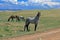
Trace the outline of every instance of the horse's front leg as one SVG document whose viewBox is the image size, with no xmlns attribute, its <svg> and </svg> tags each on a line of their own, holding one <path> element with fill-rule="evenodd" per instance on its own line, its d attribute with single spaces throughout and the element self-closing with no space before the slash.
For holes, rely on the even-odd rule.
<svg viewBox="0 0 60 40">
<path fill-rule="evenodd" d="M 16 22 L 19 21 L 21 20 L 18 18 L 16 18 Z"/>
<path fill-rule="evenodd" d="M 13 18 L 11 18 L 12 20 L 10 21 L 13 21 Z"/>
<path fill-rule="evenodd" d="M 25 32 L 26 26 L 26 25 L 25 23 L 24 30 Z"/>
<path fill-rule="evenodd" d="M 15 18 L 16 22 L 18 21 L 18 18 Z"/>
<path fill-rule="evenodd" d="M 35 28 L 34 31 L 36 31 L 37 25 L 38 24 L 35 24 Z"/>
<path fill-rule="evenodd" d="M 7 20 L 10 21 L 10 18 Z"/>
</svg>

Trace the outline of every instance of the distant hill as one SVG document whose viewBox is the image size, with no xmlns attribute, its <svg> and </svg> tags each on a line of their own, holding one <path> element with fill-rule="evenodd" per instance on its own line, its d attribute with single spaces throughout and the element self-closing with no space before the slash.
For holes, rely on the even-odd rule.
<svg viewBox="0 0 60 40">
<path fill-rule="evenodd" d="M 21 10 L 23 9 L 0 9 L 0 11 L 16 11 Z"/>
</svg>

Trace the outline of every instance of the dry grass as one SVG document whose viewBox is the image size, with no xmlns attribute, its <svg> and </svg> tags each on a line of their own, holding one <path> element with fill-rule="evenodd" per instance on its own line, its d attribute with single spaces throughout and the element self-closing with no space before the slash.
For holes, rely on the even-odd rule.
<svg viewBox="0 0 60 40">
<path fill-rule="evenodd" d="M 57 28 L 60 27 L 60 10 L 29 10 L 30 11 L 24 10 L 26 11 L 21 11 L 11 12 L 3 11 L 5 12 L 0 12 L 0 37 L 10 37 L 22 35 L 28 34 L 32 34 L 33 33 L 47 31 L 49 29 Z M 31 32 L 25 32 L 23 31 L 24 25 L 25 22 L 23 21 L 16 22 L 15 20 L 12 22 L 7 22 L 7 18 L 8 19 L 10 15 L 14 15 L 23 16 L 26 18 L 30 16 L 32 16 L 32 17 L 36 15 L 38 11 L 42 12 L 41 13 L 41 15 L 37 29 L 37 30 L 38 31 L 34 32 L 33 28 L 34 30 L 34 25 L 32 24 L 29 25 L 30 31 Z"/>
</svg>

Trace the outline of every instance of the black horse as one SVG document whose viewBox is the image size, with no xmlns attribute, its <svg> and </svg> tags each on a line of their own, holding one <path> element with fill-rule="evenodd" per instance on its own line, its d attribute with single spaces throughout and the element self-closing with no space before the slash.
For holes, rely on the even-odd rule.
<svg viewBox="0 0 60 40">
<path fill-rule="evenodd" d="M 38 24 L 38 21 L 40 16 L 40 12 L 38 12 L 36 16 L 31 18 L 32 17 L 27 18 L 25 23 L 24 30 L 24 32 L 26 28 L 28 32 L 29 31 L 28 27 L 30 23 L 35 24 L 35 29 L 34 30 L 35 32 Z"/>
<path fill-rule="evenodd" d="M 15 20 L 16 18 L 16 22 L 17 20 L 20 21 L 19 16 L 15 15 L 16 16 L 12 15 L 8 18 L 8 21 L 10 21 L 10 18 L 12 22 L 14 18 Z"/>
</svg>

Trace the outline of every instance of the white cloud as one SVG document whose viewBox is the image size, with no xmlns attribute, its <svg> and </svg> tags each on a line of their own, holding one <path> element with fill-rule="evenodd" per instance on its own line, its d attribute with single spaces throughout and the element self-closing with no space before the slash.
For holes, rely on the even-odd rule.
<svg viewBox="0 0 60 40">
<path fill-rule="evenodd" d="M 46 4 L 50 6 L 51 7 L 56 5 L 60 5 L 60 3 L 58 2 L 46 2 L 42 3 L 43 5 Z"/>
<path fill-rule="evenodd" d="M 23 5 L 28 6 L 28 3 L 23 1 L 17 3 L 20 5 L 22 5 L 25 6 Z"/>
<path fill-rule="evenodd" d="M 37 3 L 44 2 L 48 2 L 53 0 L 28 0 L 28 2 Z"/>
<path fill-rule="evenodd" d="M 18 4 L 18 1 L 16 0 L 3 0 L 1 1 L 10 2 L 14 4 Z"/>
<path fill-rule="evenodd" d="M 58 2 L 53 2 L 53 0 L 29 0 L 27 1 L 33 5 L 39 5 L 37 6 L 41 5 L 44 6 L 45 4 L 51 7 L 55 6 L 60 5 L 60 3 Z"/>
<path fill-rule="evenodd" d="M 8 0 L 2 0 L 0 1 L 4 1 L 8 2 Z"/>
<path fill-rule="evenodd" d="M 18 0 L 4 0 L 2 1 L 10 2 L 14 4 L 26 6 L 33 5 L 34 6 L 35 5 L 39 5 L 37 6 L 41 5 L 44 6 L 45 4 L 51 7 L 58 5 L 60 5 L 60 3 L 58 2 L 51 2 L 54 0 L 29 0 L 25 2 L 23 1 L 18 2 Z"/>
<path fill-rule="evenodd" d="M 15 4 L 17 4 L 18 1 L 16 0 L 8 0 L 11 2 Z"/>
</svg>

